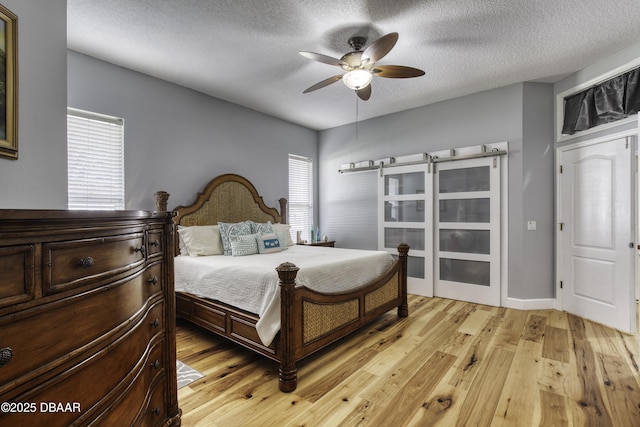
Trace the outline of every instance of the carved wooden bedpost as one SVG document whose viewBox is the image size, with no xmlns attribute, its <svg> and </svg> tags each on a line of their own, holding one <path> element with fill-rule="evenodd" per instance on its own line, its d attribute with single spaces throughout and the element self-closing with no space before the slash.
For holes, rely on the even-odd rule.
<svg viewBox="0 0 640 427">
<path fill-rule="evenodd" d="M 280 209 L 281 221 L 284 225 L 288 223 L 287 214 L 287 199 L 285 198 L 281 198 L 279 199 Z"/>
<path fill-rule="evenodd" d="M 281 323 L 280 340 L 282 356 L 279 371 L 279 387 L 282 392 L 291 392 L 295 390 L 297 386 L 297 373 L 294 344 L 294 323 L 296 318 L 294 311 L 294 292 L 296 276 L 299 268 L 291 263 L 286 262 L 279 265 L 276 269 L 280 280 L 281 294 Z"/>
<path fill-rule="evenodd" d="M 399 256 L 400 264 L 400 280 L 403 282 L 400 287 L 402 291 L 403 295 L 401 295 L 401 303 L 398 307 L 398 317 L 408 317 L 407 287 L 407 279 L 408 273 L 407 266 L 409 247 L 406 243 L 400 243 L 397 248 Z"/>
</svg>

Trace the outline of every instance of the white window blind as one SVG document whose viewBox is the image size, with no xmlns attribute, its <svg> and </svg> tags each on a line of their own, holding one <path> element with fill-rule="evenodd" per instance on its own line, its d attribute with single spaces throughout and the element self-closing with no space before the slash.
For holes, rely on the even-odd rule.
<svg viewBox="0 0 640 427">
<path fill-rule="evenodd" d="M 312 159 L 305 157 L 289 154 L 289 198 L 288 203 L 289 221 L 294 237 L 297 231 L 301 231 L 302 240 L 310 240 L 311 228 L 313 224 L 313 168 Z"/>
<path fill-rule="evenodd" d="M 119 210 L 124 209 L 124 156 L 123 135 L 124 119 L 69 108 L 67 116 L 68 198 L 68 209 L 97 210 Z"/>
</svg>

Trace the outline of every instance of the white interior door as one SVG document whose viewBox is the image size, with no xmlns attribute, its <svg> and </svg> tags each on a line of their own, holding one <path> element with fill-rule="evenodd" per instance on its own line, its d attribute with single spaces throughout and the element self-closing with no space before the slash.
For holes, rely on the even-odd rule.
<svg viewBox="0 0 640 427">
<path fill-rule="evenodd" d="M 560 220 L 562 227 L 559 238 L 562 264 L 558 268 L 560 272 L 562 309 L 628 333 L 635 333 L 634 251 L 632 218 L 633 214 L 633 192 L 632 157 L 629 138 L 623 137 L 572 149 L 562 150 L 559 158 L 562 170 L 559 176 L 560 202 Z"/>
<path fill-rule="evenodd" d="M 501 204 L 500 159 L 487 157 L 438 163 L 434 179 L 434 220 L 435 225 L 434 236 L 434 295 L 437 296 L 495 306 L 500 306 L 501 267 L 500 242 Z"/>
</svg>

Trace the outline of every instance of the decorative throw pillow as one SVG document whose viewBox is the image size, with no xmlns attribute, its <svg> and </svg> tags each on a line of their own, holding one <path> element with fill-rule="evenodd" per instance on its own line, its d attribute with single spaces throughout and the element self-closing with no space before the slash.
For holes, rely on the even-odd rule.
<svg viewBox="0 0 640 427">
<path fill-rule="evenodd" d="M 260 254 L 264 254 L 278 252 L 282 251 L 285 242 L 283 239 L 281 244 L 281 238 L 285 236 L 279 236 L 275 233 L 271 233 L 267 234 L 258 235 L 257 238 L 258 250 Z"/>
<path fill-rule="evenodd" d="M 230 239 L 232 237 L 243 235 L 247 235 L 251 234 L 251 224 L 247 221 L 237 223 L 230 223 L 218 222 L 224 250 L 224 255 L 232 255 L 232 251 Z"/>
<path fill-rule="evenodd" d="M 281 245 L 280 249 L 283 251 L 288 249 L 287 240 L 288 233 L 284 232 L 278 232 L 274 233 L 278 236 Z"/>
<path fill-rule="evenodd" d="M 255 234 L 250 234 L 246 235 L 242 235 L 234 236 L 230 238 L 230 242 L 232 250 L 232 256 L 243 256 L 255 254 L 258 254 L 258 247 L 256 238 L 259 237 Z"/>
<path fill-rule="evenodd" d="M 251 221 L 247 221 L 251 223 L 251 233 L 254 234 L 264 234 L 273 233 L 272 225 L 270 221 L 268 221 L 265 223 L 258 223 Z"/>
<path fill-rule="evenodd" d="M 280 232 L 284 232 L 286 237 L 286 246 L 293 246 L 294 244 L 290 231 L 291 226 L 289 224 L 285 224 L 275 223 L 277 224 L 272 224 L 272 226 L 273 232 L 277 233 Z"/>
<path fill-rule="evenodd" d="M 179 238 L 184 245 L 189 256 L 194 256 L 222 255 L 223 251 L 223 248 L 220 236 L 219 226 L 210 225 L 208 226 L 179 227 L 178 230 Z"/>
</svg>

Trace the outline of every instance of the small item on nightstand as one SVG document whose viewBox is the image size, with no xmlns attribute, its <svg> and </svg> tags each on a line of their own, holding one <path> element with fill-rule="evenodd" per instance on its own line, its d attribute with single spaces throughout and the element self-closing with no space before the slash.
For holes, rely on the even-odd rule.
<svg viewBox="0 0 640 427">
<path fill-rule="evenodd" d="M 303 240 L 301 236 L 302 232 L 303 231 L 297 231 L 296 234 L 296 243 L 301 244 L 299 243 L 303 243 Z"/>
<path fill-rule="evenodd" d="M 324 243 L 325 242 L 328 242 L 329 238 L 328 240 L 328 235 L 325 235 L 323 238 Z"/>
<path fill-rule="evenodd" d="M 313 225 L 311 225 L 310 234 L 310 242 L 315 242 L 315 230 Z"/>
</svg>

